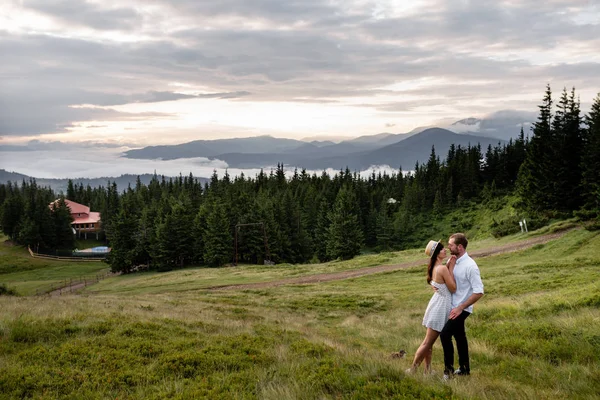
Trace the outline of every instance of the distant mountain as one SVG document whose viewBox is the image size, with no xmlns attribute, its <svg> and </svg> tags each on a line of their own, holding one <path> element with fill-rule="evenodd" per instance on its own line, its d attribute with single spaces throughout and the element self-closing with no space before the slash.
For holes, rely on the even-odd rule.
<svg viewBox="0 0 600 400">
<path fill-rule="evenodd" d="M 225 139 L 209 140 L 199 140 L 176 145 L 151 146 L 140 149 L 130 150 L 124 153 L 127 158 L 144 159 L 159 159 L 167 160 L 181 158 L 206 157 L 211 158 L 224 153 L 275 153 L 282 152 L 299 147 L 304 146 L 306 142 L 290 139 L 275 138 L 270 136 L 257 136 L 259 137 Z"/>
<path fill-rule="evenodd" d="M 414 133 L 405 133 L 403 134 L 393 134 L 379 140 L 377 143 L 379 146 L 383 146 L 392 144 L 397 143 L 410 137 L 414 135 Z"/>
<path fill-rule="evenodd" d="M 464 146 L 480 144 L 483 149 L 517 137 L 521 126 L 525 126 L 527 131 L 534 114 L 511 110 L 506 110 L 490 114 L 482 118 L 471 117 L 446 123 L 444 127 L 424 127 L 414 128 L 411 132 L 398 134 L 384 133 L 362 136 L 337 143 L 314 140 L 310 142 L 264 136 L 248 138 L 213 140 L 200 140 L 172 146 L 152 146 L 125 152 L 127 158 L 158 159 L 166 160 L 180 158 L 205 157 L 224 161 L 232 168 L 257 168 L 274 166 L 278 163 L 309 169 L 343 168 L 347 166 L 354 169 L 386 164 L 391 166 L 412 169 L 415 163 L 427 161 L 433 144 L 439 157 L 444 158 L 451 144 Z"/>
<path fill-rule="evenodd" d="M 327 146 L 336 144 L 336 142 L 330 141 L 319 141 L 315 140 L 310 142 L 309 143 L 319 147 Z"/>
<path fill-rule="evenodd" d="M 418 127 L 417 127 L 408 132 L 408 134 L 412 135 L 420 133 L 427 129 L 433 128 L 437 126 L 420 126 Z"/>
<path fill-rule="evenodd" d="M 62 179 L 58 179 L 36 178 L 14 172 L 9 172 L 0 168 L 0 183 L 14 182 L 20 185 L 23 180 L 28 181 L 35 178 L 37 185 L 45 187 L 49 187 L 57 193 L 61 192 L 66 193 L 68 185 L 68 178 Z M 115 182 L 119 191 L 123 191 L 130 185 L 134 188 L 138 175 L 125 174 L 118 177 L 86 178 L 72 178 L 73 183 L 78 185 L 81 183 L 85 188 L 88 184 L 93 188 L 101 186 L 106 187 L 109 181 L 112 183 Z M 152 174 L 139 175 L 141 183 L 148 185 L 154 175 Z M 200 177 L 196 177 L 203 185 L 210 180 L 208 178 Z M 163 179 L 160 175 L 158 179 Z M 164 178 L 168 180 L 169 176 Z"/>
<path fill-rule="evenodd" d="M 346 140 L 347 142 L 362 143 L 375 143 L 388 137 L 394 135 L 390 133 L 379 133 L 381 134 L 369 135 L 361 136 L 350 140 Z"/>
<path fill-rule="evenodd" d="M 432 146 L 434 148 L 437 156 L 444 160 L 452 144 L 463 147 L 480 145 L 484 154 L 489 144 L 495 146 L 506 141 L 494 138 L 489 138 L 481 136 L 465 135 L 457 134 L 445 129 L 439 128 L 430 128 L 423 131 L 397 143 L 370 152 L 361 158 L 361 165 L 367 167 L 371 165 L 385 164 L 395 168 L 401 167 L 406 170 L 413 169 L 417 161 L 423 163 L 427 161 L 431 153 Z"/>
<path fill-rule="evenodd" d="M 363 136 L 350 140 L 342 142 L 343 143 L 345 142 L 370 146 L 375 148 L 391 144 L 396 143 L 409 137 L 413 135 L 410 133 L 397 134 L 387 133 L 382 133 L 380 134 Z"/>
<path fill-rule="evenodd" d="M 305 163 L 297 166 L 309 169 L 340 168 L 348 167 L 353 170 L 364 170 L 375 165 L 388 165 L 393 168 L 401 168 L 405 170 L 412 170 L 417 162 L 423 163 L 427 161 L 433 145 L 437 156 L 444 160 L 452 144 L 463 147 L 481 145 L 483 153 L 489 145 L 495 146 L 506 141 L 478 136 L 456 134 L 448 130 L 439 128 L 429 128 L 419 133 L 393 144 L 374 150 L 335 157 L 323 158 L 310 162 L 310 167 L 308 160 L 304 160 Z"/>
<path fill-rule="evenodd" d="M 482 151 L 486 150 L 488 145 L 495 146 L 499 143 L 506 143 L 502 140 L 478 136 L 457 134 L 445 129 L 437 128 L 431 128 L 392 144 L 372 148 L 345 142 L 335 145 L 323 147 L 311 147 L 308 143 L 300 151 L 283 153 L 257 153 L 253 154 L 243 153 L 227 153 L 219 155 L 215 158 L 225 161 L 231 168 L 256 168 L 273 166 L 279 163 L 309 170 L 336 169 L 348 167 L 354 170 L 364 170 L 374 165 L 388 165 L 394 168 L 412 169 L 417 161 L 421 163 L 427 162 L 433 145 L 438 156 L 443 160 L 452 144 L 463 147 L 481 145 Z"/>
<path fill-rule="evenodd" d="M 316 136 L 307 137 L 300 139 L 301 141 L 308 142 L 318 141 L 321 142 L 326 142 L 328 141 L 333 143 L 337 143 L 348 140 L 352 140 L 354 138 L 350 136 L 343 136 L 339 135 L 335 136 L 327 135 L 314 135 Z"/>
<path fill-rule="evenodd" d="M 30 178 L 26 175 L 14 172 L 10 172 L 3 169 L 0 169 L 0 183 L 6 183 L 10 181 L 14 183 L 18 182 L 19 183 L 23 181 L 24 179 L 27 180 Z"/>
<path fill-rule="evenodd" d="M 513 110 L 501 110 L 487 115 L 481 118 L 474 118 L 472 117 L 459 120 L 449 125 L 438 125 L 456 133 L 461 133 L 505 140 L 514 139 L 518 137 L 522 126 L 526 135 L 530 134 L 530 128 L 537 119 L 536 113 Z"/>
<path fill-rule="evenodd" d="M 456 133 L 471 133 L 478 132 L 480 128 L 482 121 L 481 119 L 471 117 L 464 119 L 460 120 L 453 123 L 451 125 L 448 129 Z"/>
<path fill-rule="evenodd" d="M 520 132 L 522 126 L 526 135 L 529 134 L 530 128 L 538 117 L 535 113 L 516 110 L 501 110 L 486 115 L 481 118 L 470 117 L 454 121 L 439 122 L 434 125 L 418 127 L 409 132 L 409 134 L 417 134 L 427 129 L 436 127 L 446 129 L 456 133 L 506 140 L 517 138 Z"/>
<path fill-rule="evenodd" d="M 479 125 L 479 129 L 475 131 L 477 135 L 498 138 L 506 140 L 518 137 L 522 126 L 526 136 L 530 134 L 530 128 L 537 119 L 537 114 L 533 112 L 526 112 L 511 110 L 503 110 L 489 114 L 482 119 Z"/>
</svg>

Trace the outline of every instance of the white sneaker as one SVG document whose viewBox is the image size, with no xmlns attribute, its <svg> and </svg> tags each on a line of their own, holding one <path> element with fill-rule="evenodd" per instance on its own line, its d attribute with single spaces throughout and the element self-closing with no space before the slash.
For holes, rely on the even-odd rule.
<svg viewBox="0 0 600 400">
<path fill-rule="evenodd" d="M 447 381 L 451 380 L 452 377 L 450 376 L 452 375 L 444 374 L 442 378 L 443 381 Z"/>
</svg>

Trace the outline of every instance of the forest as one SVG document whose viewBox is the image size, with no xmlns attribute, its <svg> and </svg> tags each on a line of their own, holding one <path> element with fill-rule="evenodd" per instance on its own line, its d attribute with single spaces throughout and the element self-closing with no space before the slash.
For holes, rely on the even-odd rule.
<svg viewBox="0 0 600 400">
<path fill-rule="evenodd" d="M 591 222 L 590 226 L 600 226 L 600 94 L 594 99 L 590 112 L 584 115 L 574 88 L 570 91 L 564 90 L 555 101 L 549 84 L 539 106 L 539 117 L 529 132 L 520 131 L 518 136 L 506 144 L 484 149 L 478 146 L 452 146 L 443 159 L 436 152 L 433 144 L 428 162 L 415 164 L 414 169 L 404 171 L 401 167 L 393 174 L 380 173 L 364 178 L 346 168 L 331 176 L 325 172 L 319 174 L 296 170 L 287 177 L 282 163 L 268 173 L 262 171 L 254 177 L 213 174 L 209 182 L 203 185 L 192 175 L 169 179 L 155 175 L 148 185 L 140 183 L 120 191 L 115 183 L 97 187 L 69 184 L 66 195 L 38 185 L 34 180 L 0 184 L 0 224 L 3 232 L 15 243 L 40 249 L 72 249 L 74 245 L 69 211 L 64 202 L 49 206 L 56 199 L 69 199 L 101 212 L 105 239 L 112 250 L 107 260 L 113 271 L 127 273 L 142 265 L 161 271 L 192 265 L 220 266 L 229 263 L 304 263 L 353 258 L 367 248 L 374 251 L 397 250 L 418 246 L 425 239 L 416 234 L 419 224 L 438 217 L 448 210 L 459 208 L 469 202 L 479 202 L 487 198 L 512 195 L 518 198 L 518 207 L 533 225 L 540 225 L 552 218 L 576 217 Z M 501 236 L 515 231 L 515 221 L 495 221 L 494 235 Z"/>
</svg>

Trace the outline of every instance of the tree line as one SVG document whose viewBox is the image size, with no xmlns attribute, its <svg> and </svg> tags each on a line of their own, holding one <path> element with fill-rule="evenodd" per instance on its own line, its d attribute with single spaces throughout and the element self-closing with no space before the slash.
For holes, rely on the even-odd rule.
<svg viewBox="0 0 600 400">
<path fill-rule="evenodd" d="M 427 162 L 417 163 L 411 172 L 374 173 L 365 178 L 347 168 L 331 176 L 325 172 L 319 174 L 296 170 L 288 177 L 282 163 L 269 173 L 262 171 L 253 177 L 214 174 L 205 185 L 192 175 L 168 179 L 155 175 L 148 185 L 138 182 L 119 193 L 114 182 L 97 188 L 70 183 L 65 197 L 101 212 L 106 239 L 112 250 L 107 261 L 114 271 L 128 272 L 143 264 L 159 270 L 167 270 L 187 265 L 219 266 L 237 260 L 247 263 L 262 263 L 267 259 L 279 263 L 300 263 L 352 258 L 366 247 L 377 250 L 402 249 L 418 245 L 424 238 L 416 237 L 417 227 L 468 201 L 477 201 L 499 195 L 514 194 L 520 197 L 519 207 L 533 216 L 551 217 L 575 215 L 588 219 L 598 219 L 600 207 L 600 184 L 597 172 L 600 165 L 600 95 L 596 98 L 588 115 L 582 116 L 574 88 L 570 93 L 564 90 L 555 105 L 549 85 L 541 105 L 538 119 L 527 137 L 522 128 L 516 139 L 484 150 L 479 146 L 452 146 L 442 162 L 433 145 Z M 47 205 L 56 198 L 50 189 L 37 187 L 34 180 L 20 184 L 0 185 L 0 219 L 3 232 L 16 242 L 24 245 L 40 243 L 47 247 L 68 245 L 66 235 L 61 235 L 68 221 L 60 207 L 52 211 Z"/>
</svg>

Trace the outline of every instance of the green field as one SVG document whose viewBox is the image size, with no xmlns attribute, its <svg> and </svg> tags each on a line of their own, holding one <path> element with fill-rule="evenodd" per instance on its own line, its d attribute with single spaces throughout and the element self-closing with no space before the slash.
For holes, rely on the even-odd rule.
<svg viewBox="0 0 600 400">
<path fill-rule="evenodd" d="M 420 323 L 431 292 L 426 282 L 422 249 L 362 256 L 350 261 L 308 265 L 248 266 L 221 268 L 191 268 L 165 273 L 142 273 L 105 279 L 77 295 L 17 297 L 0 296 L 0 398 L 95 398 L 322 399 L 430 398 L 549 399 L 598 398 L 600 383 L 600 233 L 577 229 L 554 241 L 518 252 L 477 259 L 487 292 L 467 322 L 471 353 L 472 376 L 441 381 L 442 353 L 439 341 L 434 347 L 433 369 L 438 372 L 431 376 L 403 374 L 425 333 Z M 91 273 L 92 265 L 30 260 L 19 248 L 0 246 L 0 282 L 29 295 L 34 282 L 52 280 L 53 275 Z M 346 280 L 251 290 L 210 290 L 211 286 L 271 280 L 409 261 L 422 258 L 423 266 Z M 469 245 L 472 250 L 492 247 L 501 242 L 487 239 Z M 389 354 L 404 348 L 409 353 L 405 359 L 391 359 Z M 503 239 L 502 243 L 523 238 L 519 235 Z"/>
<path fill-rule="evenodd" d="M 30 256 L 27 250 L 19 246 L 13 246 L 6 242 L 6 237 L 0 234 L 0 283 L 5 285 L 22 295 L 29 295 L 42 294 L 67 284 L 71 281 L 76 281 L 86 279 L 93 279 L 97 276 L 105 274 L 110 270 L 109 266 L 105 262 L 83 261 L 60 261 L 49 259 L 35 259 Z"/>
</svg>

